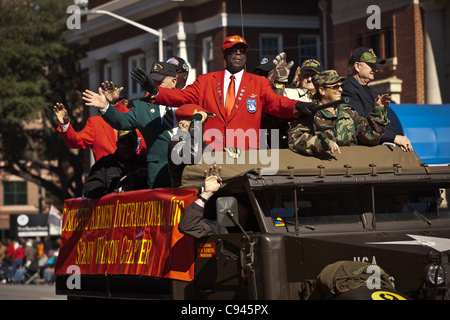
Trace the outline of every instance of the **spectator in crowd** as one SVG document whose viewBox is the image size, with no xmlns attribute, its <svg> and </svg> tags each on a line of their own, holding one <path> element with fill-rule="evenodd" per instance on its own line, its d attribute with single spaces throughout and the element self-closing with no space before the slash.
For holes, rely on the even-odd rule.
<svg viewBox="0 0 450 320">
<path fill-rule="evenodd" d="M 373 103 L 379 95 L 378 92 L 368 86 L 369 83 L 375 79 L 375 73 L 378 72 L 377 64 L 385 64 L 386 60 L 377 57 L 372 48 L 358 47 L 353 53 L 349 61 L 352 69 L 352 76 L 350 77 L 343 83 L 344 89 L 341 97 L 348 97 L 350 100 L 349 104 L 362 116 L 365 117 L 372 111 Z M 386 129 L 386 132 L 380 142 L 382 143 L 387 142 L 394 143 L 399 146 L 404 151 L 413 151 L 410 140 L 404 136 L 398 134 L 398 132 L 393 123 L 391 122 Z"/>
<path fill-rule="evenodd" d="M 75 149 L 83 149 L 91 147 L 96 162 L 102 157 L 113 153 L 116 149 L 116 131 L 99 116 L 95 116 L 89 117 L 84 128 L 80 131 L 76 132 L 70 123 L 70 119 L 68 113 L 63 104 L 57 102 L 53 109 L 54 112 L 60 125 L 57 129 L 68 147 Z M 126 107 L 128 104 L 128 97 L 126 91 L 122 90 L 116 90 L 113 83 L 107 83 L 108 88 L 103 84 L 104 93 L 113 103 L 117 111 L 125 113 L 130 110 Z M 139 131 L 137 136 L 140 136 L 138 154 L 146 155 L 146 146 Z"/>
<path fill-rule="evenodd" d="M 174 114 L 175 110 L 166 105 L 158 105 L 150 102 L 149 96 L 133 101 L 133 105 L 129 113 L 121 113 L 111 107 L 101 89 L 98 94 L 87 89 L 83 94 L 83 98 L 88 106 L 93 106 L 99 109 L 102 114 L 103 119 L 114 128 L 125 130 L 139 129 L 143 135 L 147 146 L 148 184 L 148 188 L 152 189 L 155 188 L 170 187 L 171 181 L 168 171 L 168 161 L 167 156 L 168 144 L 171 138 L 176 132 L 178 128 L 178 123 Z M 163 62 L 155 62 L 152 66 L 150 76 L 153 82 L 168 90 L 175 88 L 177 82 L 175 65 Z"/>
<path fill-rule="evenodd" d="M 124 191 L 137 190 L 146 188 L 146 181 L 147 173 L 145 156 L 136 154 L 137 139 L 137 135 L 135 131 L 118 130 L 117 149 L 113 154 L 103 157 L 92 166 L 88 177 L 83 187 L 84 191 L 84 195 L 88 198 L 96 198 L 111 193 L 119 187 L 119 181 Z"/>
<path fill-rule="evenodd" d="M 156 103 L 174 106 L 181 106 L 185 104 L 199 104 L 204 110 L 217 115 L 205 124 L 205 140 L 215 151 L 230 147 L 245 149 L 259 149 L 259 132 L 262 114 L 267 113 L 286 118 L 310 113 L 309 108 L 315 105 L 289 99 L 280 95 L 276 95 L 271 88 L 268 80 L 244 71 L 249 46 L 243 37 L 237 36 L 227 37 L 222 47 L 223 56 L 226 62 L 226 69 L 218 72 L 213 72 L 199 76 L 194 83 L 182 90 L 176 89 L 159 88 L 152 78 L 143 70 L 139 68 L 132 71 L 132 79 L 138 82 L 150 95 L 150 100 Z M 246 138 L 238 139 L 236 132 L 246 132 Z"/>
<path fill-rule="evenodd" d="M 33 247 L 33 243 L 31 241 L 27 241 L 26 244 L 24 251 L 24 261 L 23 266 L 20 267 L 16 269 L 13 280 L 16 283 L 21 283 L 24 275 L 28 272 L 36 272 L 37 270 L 37 265 L 36 260 L 37 256 L 37 252 L 36 248 Z"/>
<path fill-rule="evenodd" d="M 176 79 L 177 77 L 177 82 L 175 88 L 179 89 L 183 89 L 186 85 L 187 80 L 189 75 L 189 67 L 185 60 L 179 57 L 175 57 L 168 58 L 167 63 L 169 63 L 175 65 L 175 67 L 177 74 Z"/>
<path fill-rule="evenodd" d="M 371 112 L 367 118 L 362 117 L 349 105 L 343 104 L 318 111 L 312 116 L 305 116 L 300 118 L 291 124 L 291 129 L 289 133 L 289 148 L 296 152 L 308 155 L 315 154 L 319 154 L 329 151 L 333 154 L 341 152 L 339 146 L 347 146 L 361 144 L 370 145 L 374 145 L 378 144 L 382 137 L 389 122 L 386 111 L 386 107 L 389 97 L 388 95 L 378 96 L 375 101 Z M 316 90 L 315 96 L 320 100 L 320 104 L 325 104 L 341 99 L 342 89 L 342 83 L 346 77 L 340 77 L 335 70 L 327 70 L 314 76 L 313 80 Z"/>
<path fill-rule="evenodd" d="M 6 257 L 6 246 L 2 243 L 4 242 L 0 242 L 0 266 L 2 266 Z"/>
<path fill-rule="evenodd" d="M 16 270 L 23 266 L 23 260 L 25 256 L 25 250 L 21 244 L 16 241 L 12 241 L 8 240 L 8 244 L 6 250 L 6 268 L 4 274 L 4 278 L 1 283 L 9 283 L 13 282 Z"/>
<path fill-rule="evenodd" d="M 57 255 L 54 250 L 50 250 L 48 254 L 48 259 L 44 265 L 43 268 L 43 275 L 46 282 L 46 283 L 50 284 L 54 283 L 54 272 L 56 263 Z"/>
</svg>

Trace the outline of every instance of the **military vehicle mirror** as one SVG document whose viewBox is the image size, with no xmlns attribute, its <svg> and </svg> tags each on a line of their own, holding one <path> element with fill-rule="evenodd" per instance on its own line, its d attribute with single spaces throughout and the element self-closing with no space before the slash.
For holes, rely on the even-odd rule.
<svg viewBox="0 0 450 320">
<path fill-rule="evenodd" d="M 220 226 L 225 227 L 232 227 L 237 226 L 229 216 L 231 213 L 237 222 L 238 220 L 238 203 L 235 197 L 219 197 L 216 201 L 216 206 L 217 220 Z"/>
</svg>

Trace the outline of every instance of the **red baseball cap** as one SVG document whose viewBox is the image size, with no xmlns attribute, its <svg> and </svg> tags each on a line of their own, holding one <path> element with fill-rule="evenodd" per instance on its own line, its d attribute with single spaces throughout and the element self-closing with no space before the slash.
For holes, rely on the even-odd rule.
<svg viewBox="0 0 450 320">
<path fill-rule="evenodd" d="M 213 115 L 198 105 L 194 104 L 187 104 L 178 108 L 175 112 L 176 117 L 178 121 L 185 120 L 191 120 L 192 116 L 196 113 L 202 111 L 206 113 L 208 113 L 208 117 L 212 117 Z"/>
<path fill-rule="evenodd" d="M 235 36 L 230 36 L 226 38 L 224 43 L 222 46 L 222 53 L 227 49 L 237 44 L 241 43 L 246 45 L 248 49 L 249 46 L 244 38 L 241 37 L 237 35 L 233 35 Z"/>
</svg>

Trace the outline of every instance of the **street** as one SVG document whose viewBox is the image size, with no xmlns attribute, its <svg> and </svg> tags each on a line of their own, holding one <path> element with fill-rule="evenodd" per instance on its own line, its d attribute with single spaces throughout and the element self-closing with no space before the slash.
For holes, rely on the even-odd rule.
<svg viewBox="0 0 450 320">
<path fill-rule="evenodd" d="M 42 284 L 32 285 L 27 285 L 19 284 L 21 285 L 7 284 L 0 284 L 0 300 L 66 300 L 66 296 L 59 296 L 55 294 L 55 286 L 53 285 Z"/>
</svg>

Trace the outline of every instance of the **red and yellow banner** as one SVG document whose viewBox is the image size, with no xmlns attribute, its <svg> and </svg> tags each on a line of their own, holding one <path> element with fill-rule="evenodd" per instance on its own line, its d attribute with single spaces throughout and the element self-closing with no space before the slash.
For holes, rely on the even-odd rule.
<svg viewBox="0 0 450 320">
<path fill-rule="evenodd" d="M 189 281 L 193 281 L 195 252 L 193 239 L 183 235 L 178 230 L 178 223 L 185 208 L 196 199 L 196 190 L 188 189 L 168 188 L 163 189 L 132 191 L 119 194 L 110 194 L 98 199 L 85 199 L 81 198 L 69 199 L 65 201 L 62 226 L 61 247 L 56 266 L 56 274 L 66 274 L 69 266 L 79 266 L 81 274 L 128 274 L 154 276 Z"/>
</svg>

